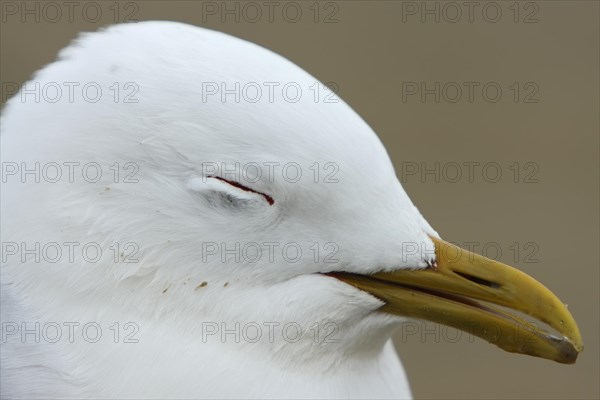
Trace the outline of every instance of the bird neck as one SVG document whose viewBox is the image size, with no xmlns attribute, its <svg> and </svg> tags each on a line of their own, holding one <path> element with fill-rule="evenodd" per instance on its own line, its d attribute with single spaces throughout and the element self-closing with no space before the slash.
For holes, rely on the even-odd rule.
<svg viewBox="0 0 600 400">
<path fill-rule="evenodd" d="M 7 363 L 3 363 L 3 378 L 10 379 L 10 371 L 27 370 L 28 382 L 12 380 L 11 387 L 17 397 L 46 396 L 53 393 L 61 397 L 146 398 L 308 398 L 343 397 L 386 398 L 410 398 L 410 391 L 404 372 L 389 337 L 389 332 L 380 331 L 361 338 L 362 327 L 348 330 L 332 343 L 295 339 L 289 327 L 286 339 L 282 330 L 272 329 L 271 337 L 263 330 L 264 340 L 254 341 L 256 326 L 205 325 L 204 335 L 180 329 L 177 323 L 159 318 L 139 320 L 124 312 L 114 311 L 105 313 L 106 317 L 95 313 L 93 318 L 83 318 L 84 313 L 80 308 L 78 326 L 68 325 L 75 320 L 62 320 L 56 315 L 47 321 L 40 319 L 39 340 L 10 340 L 2 346 Z M 63 335 L 59 341 L 50 345 L 52 326 L 61 326 Z M 10 314 L 26 315 L 26 320 L 38 320 L 24 309 L 12 309 Z"/>
</svg>

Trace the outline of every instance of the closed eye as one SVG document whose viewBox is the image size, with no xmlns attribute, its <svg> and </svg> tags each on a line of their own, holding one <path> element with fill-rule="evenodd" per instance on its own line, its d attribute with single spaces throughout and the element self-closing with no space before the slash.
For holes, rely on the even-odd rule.
<svg viewBox="0 0 600 400">
<path fill-rule="evenodd" d="M 249 192 L 257 194 L 263 196 L 268 203 L 272 206 L 274 203 L 274 199 L 270 196 L 264 193 L 258 192 L 241 184 L 237 182 L 228 180 L 217 176 L 209 176 L 209 178 L 213 178 L 219 180 L 239 189 Z"/>
</svg>

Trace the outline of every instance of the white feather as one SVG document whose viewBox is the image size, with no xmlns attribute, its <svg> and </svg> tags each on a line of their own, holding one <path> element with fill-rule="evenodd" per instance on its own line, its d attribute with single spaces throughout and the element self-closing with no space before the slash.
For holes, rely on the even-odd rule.
<svg viewBox="0 0 600 400">
<path fill-rule="evenodd" d="M 341 100 L 336 103 L 316 102 L 308 89 L 318 81 L 291 62 L 256 45 L 217 32 L 172 22 L 146 22 L 113 26 L 100 32 L 84 35 L 60 53 L 59 60 L 40 70 L 28 84 L 55 82 L 97 83 L 101 88 L 132 82 L 139 88 L 137 103 L 115 102 L 111 92 L 97 102 L 71 101 L 65 96 L 55 103 L 23 101 L 20 93 L 8 102 L 2 118 L 2 161 L 32 164 L 36 163 L 95 162 L 103 167 L 100 181 L 23 182 L 11 175 L 2 186 L 2 236 L 4 243 L 97 243 L 103 251 L 99 262 L 87 262 L 77 250 L 73 262 L 48 262 L 11 256 L 2 265 L 2 322 L 35 324 L 97 323 L 104 333 L 97 343 L 88 343 L 77 329 L 74 341 L 21 340 L 17 334 L 2 343 L 2 398 L 201 398 L 410 397 L 410 389 L 389 338 L 402 320 L 379 312 L 381 301 L 322 273 L 338 270 L 365 273 L 402 268 L 424 268 L 431 255 L 407 252 L 402 243 L 420 243 L 432 247 L 428 235 L 436 235 L 406 195 L 379 140 L 366 123 Z M 207 177 L 202 164 L 298 163 L 304 175 L 295 183 L 278 173 L 246 185 L 273 198 L 273 206 L 259 195 Z M 298 102 L 270 101 L 267 95 L 256 102 L 223 100 L 218 96 L 204 96 L 202 82 L 223 83 L 234 88 L 235 83 L 294 82 L 306 91 Z M 254 262 L 231 255 L 206 257 L 206 244 L 232 248 L 249 243 L 296 243 L 304 252 L 299 260 L 291 263 L 279 250 Z M 237 322 L 242 327 L 263 326 L 262 337 L 255 342 L 205 333 L 216 325 L 234 330 Z M 337 183 L 315 182 L 311 167 L 317 162 L 335 164 Z M 137 263 L 115 262 L 111 246 L 135 242 Z M 267 326 L 297 324 L 306 334 L 294 343 L 278 331 L 269 339 Z M 314 245 L 336 244 L 336 263 L 329 263 L 309 250 Z M 312 327 L 335 327 L 336 339 L 330 344 L 314 338 Z M 123 343 L 124 325 L 131 321 L 138 327 L 137 343 Z M 137 183 L 123 183 L 124 165 L 129 162 L 138 166 Z M 122 174 L 117 183 L 108 167 L 117 161 Z M 120 343 L 114 343 L 113 323 L 119 322 Z"/>
</svg>

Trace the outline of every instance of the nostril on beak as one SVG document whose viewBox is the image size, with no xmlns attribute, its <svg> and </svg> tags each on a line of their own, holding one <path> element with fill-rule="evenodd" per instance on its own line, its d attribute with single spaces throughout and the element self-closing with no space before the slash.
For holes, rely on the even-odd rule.
<svg viewBox="0 0 600 400">
<path fill-rule="evenodd" d="M 495 282 L 490 281 L 482 278 L 477 277 L 467 274 L 455 271 L 455 273 L 470 281 L 480 285 L 496 289 L 501 287 L 501 285 Z"/>
</svg>

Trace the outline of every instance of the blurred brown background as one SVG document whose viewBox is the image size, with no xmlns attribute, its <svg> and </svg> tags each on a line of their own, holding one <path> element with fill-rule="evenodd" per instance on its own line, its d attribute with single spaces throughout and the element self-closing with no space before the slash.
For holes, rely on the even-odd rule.
<svg viewBox="0 0 600 400">
<path fill-rule="evenodd" d="M 506 353 L 480 340 L 431 324 L 420 324 L 398 334 L 396 341 L 417 398 L 520 398 L 554 399 L 599 398 L 599 105 L 599 3 L 595 1 L 475 2 L 404 2 L 400 1 L 272 2 L 205 2 L 195 1 L 75 2 L 70 16 L 67 2 L 22 2 L 2 1 L 1 48 L 2 103 L 6 100 L 13 82 L 20 83 L 49 61 L 81 31 L 90 31 L 118 21 L 158 19 L 181 21 L 220 30 L 257 43 L 289 58 L 324 82 L 333 82 L 339 93 L 378 133 L 388 150 L 406 190 L 428 220 L 446 239 L 516 266 L 543 282 L 566 302 L 580 325 L 586 346 L 576 365 L 566 366 L 539 359 Z"/>
</svg>

